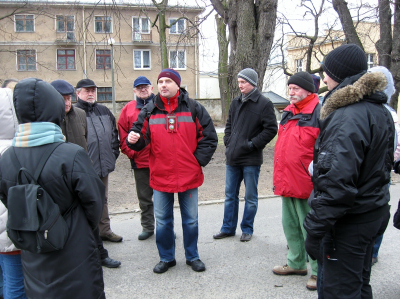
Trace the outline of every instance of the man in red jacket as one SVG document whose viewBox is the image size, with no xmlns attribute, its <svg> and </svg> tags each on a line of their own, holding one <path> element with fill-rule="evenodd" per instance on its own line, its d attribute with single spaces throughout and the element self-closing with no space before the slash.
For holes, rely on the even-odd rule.
<svg viewBox="0 0 400 299">
<path fill-rule="evenodd" d="M 312 191 L 313 187 L 308 167 L 313 158 L 314 145 L 320 131 L 318 121 L 321 107 L 315 88 L 312 76 L 305 72 L 299 72 L 290 77 L 288 81 L 289 93 L 291 104 L 285 108 L 279 127 L 278 138 L 275 147 L 273 182 L 275 194 L 282 196 L 282 223 L 289 250 L 287 256 L 287 263 L 283 266 L 277 266 L 273 267 L 273 273 L 279 275 L 307 275 L 307 255 L 304 243 L 306 232 L 303 226 L 303 222 L 310 208 L 306 202 Z M 316 279 L 318 268 L 317 261 L 310 259 L 312 274 L 306 285 L 309 290 L 316 290 Z"/>
<path fill-rule="evenodd" d="M 141 151 L 134 151 L 127 146 L 126 141 L 129 131 L 132 127 L 133 123 L 137 121 L 138 116 L 143 107 L 154 99 L 153 88 L 150 81 L 145 76 L 140 76 L 134 81 L 133 90 L 137 100 L 129 102 L 121 111 L 118 123 L 118 127 L 121 151 L 130 159 L 132 170 L 133 168 L 137 194 L 141 211 L 141 219 L 142 231 L 137 238 L 140 240 L 145 240 L 154 234 L 154 210 L 152 198 L 153 194 L 153 190 L 149 184 L 149 176 L 150 172 L 149 167 L 149 146 L 147 146 Z"/>
<path fill-rule="evenodd" d="M 185 251 L 186 262 L 194 271 L 198 272 L 206 270 L 204 263 L 200 260 L 197 246 L 198 236 L 198 187 L 203 184 L 204 178 L 202 167 L 207 165 L 216 149 L 218 141 L 217 135 L 211 119 L 205 108 L 196 101 L 190 98 L 186 90 L 180 87 L 181 81 L 180 73 L 172 69 L 163 69 L 159 75 L 157 80 L 159 92 L 154 99 L 154 103 L 150 103 L 143 108 L 127 137 L 127 144 L 131 149 L 141 151 L 149 145 L 150 186 L 154 189 L 154 208 L 156 220 L 156 243 L 159 251 L 160 261 L 152 270 L 156 273 L 164 273 L 171 267 L 176 266 L 175 253 L 174 222 L 173 208 L 174 204 L 174 193 L 178 193 L 178 197 L 182 218 L 183 240 Z"/>
</svg>

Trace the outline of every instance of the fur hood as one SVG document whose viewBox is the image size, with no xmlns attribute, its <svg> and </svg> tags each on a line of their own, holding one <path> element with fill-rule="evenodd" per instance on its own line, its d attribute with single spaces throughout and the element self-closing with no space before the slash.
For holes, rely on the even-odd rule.
<svg viewBox="0 0 400 299">
<path fill-rule="evenodd" d="M 383 91 L 387 85 L 387 81 L 385 75 L 379 71 L 374 73 L 367 73 L 363 75 L 357 80 L 354 83 L 346 85 L 342 88 L 338 89 L 333 92 L 331 96 L 327 98 L 321 110 L 320 119 L 323 120 L 327 118 L 331 113 L 339 108 L 353 104 L 363 99 L 364 97 L 369 96 L 378 91 Z M 386 102 L 386 98 L 385 100 L 382 104 Z"/>
</svg>

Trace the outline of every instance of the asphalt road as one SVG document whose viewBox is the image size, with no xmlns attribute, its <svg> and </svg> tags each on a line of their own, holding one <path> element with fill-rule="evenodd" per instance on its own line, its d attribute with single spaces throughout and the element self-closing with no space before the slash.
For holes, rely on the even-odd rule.
<svg viewBox="0 0 400 299">
<path fill-rule="evenodd" d="M 175 208 L 176 254 L 177 265 L 163 274 L 154 274 L 152 270 L 159 260 L 154 236 L 145 241 L 138 241 L 137 236 L 141 231 L 139 214 L 133 213 L 112 215 L 112 227 L 115 232 L 122 235 L 125 240 L 121 243 L 104 243 L 111 257 L 122 261 L 122 266 L 117 269 L 104 269 L 105 292 L 108 299 L 139 298 L 294 298 L 317 298 L 317 293 L 306 289 L 305 285 L 309 276 L 277 276 L 272 273 L 272 267 L 286 263 L 286 243 L 281 223 L 281 202 L 279 197 L 260 199 L 259 207 L 255 222 L 255 230 L 252 240 L 246 244 L 239 241 L 241 232 L 239 228 L 235 237 L 215 241 L 211 236 L 220 230 L 223 214 L 223 203 L 216 203 L 199 206 L 199 223 L 200 233 L 198 246 L 201 260 L 206 264 L 207 270 L 201 273 L 194 272 L 185 263 L 180 215 L 179 208 Z M 371 282 L 375 299 L 393 299 L 400 298 L 400 231 L 394 228 L 391 220 L 385 233 L 379 256 L 379 262 L 373 267 Z M 400 196 L 400 183 L 391 186 L 392 203 L 392 216 L 397 208 L 397 203 Z M 240 220 L 243 210 L 243 201 L 240 205 Z"/>
</svg>

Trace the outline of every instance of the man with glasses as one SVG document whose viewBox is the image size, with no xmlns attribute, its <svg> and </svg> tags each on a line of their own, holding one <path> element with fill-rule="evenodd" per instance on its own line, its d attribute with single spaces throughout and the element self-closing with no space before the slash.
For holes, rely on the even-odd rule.
<svg viewBox="0 0 400 299">
<path fill-rule="evenodd" d="M 108 210 L 108 176 L 115 168 L 115 164 L 119 154 L 119 143 L 115 117 L 107 107 L 96 102 L 96 95 L 97 87 L 93 81 L 89 79 L 83 79 L 78 82 L 76 88 L 77 102 L 74 106 L 83 109 L 86 113 L 88 136 L 87 134 L 88 149 L 88 153 L 91 159 L 96 172 L 106 187 L 105 202 L 102 217 L 99 224 L 100 236 L 104 241 L 121 242 L 123 238 L 112 231 L 110 225 L 110 220 Z"/>
<path fill-rule="evenodd" d="M 118 122 L 118 126 L 120 139 L 120 146 L 121 150 L 130 160 L 134 174 L 137 194 L 141 211 L 141 219 L 142 231 L 137 238 L 140 240 L 145 240 L 154 234 L 154 210 L 152 198 L 153 194 L 153 190 L 149 184 L 149 178 L 150 174 L 149 165 L 149 146 L 146 146 L 142 151 L 136 151 L 129 148 L 126 143 L 126 139 L 133 124 L 137 119 L 140 112 L 145 105 L 153 100 L 154 96 L 152 92 L 153 88 L 150 81 L 145 76 L 139 76 L 134 82 L 133 87 L 133 91 L 136 96 L 136 101 L 130 101 L 121 111 Z"/>
</svg>

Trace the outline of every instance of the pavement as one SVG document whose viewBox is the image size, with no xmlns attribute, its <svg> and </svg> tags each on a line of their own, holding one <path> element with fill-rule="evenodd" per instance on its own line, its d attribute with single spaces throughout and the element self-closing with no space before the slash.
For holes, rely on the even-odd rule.
<svg viewBox="0 0 400 299">
<path fill-rule="evenodd" d="M 139 241 L 137 237 L 141 230 L 139 213 L 128 213 L 111 215 L 113 230 L 124 237 L 123 243 L 104 243 L 111 257 L 122 262 L 121 267 L 116 269 L 103 268 L 106 295 L 108 299 L 141 298 L 284 298 L 317 298 L 317 291 L 308 291 L 305 286 L 311 272 L 308 264 L 309 276 L 277 276 L 272 273 L 272 267 L 286 263 L 287 246 L 281 223 L 281 201 L 279 197 L 268 197 L 259 200 L 259 206 L 254 225 L 254 234 L 251 242 L 243 243 L 239 241 L 241 233 L 239 226 L 236 236 L 220 240 L 213 240 L 212 235 L 218 232 L 222 223 L 223 213 L 223 201 L 205 202 L 199 204 L 199 238 L 198 245 L 200 257 L 207 267 L 205 272 L 197 273 L 185 264 L 180 212 L 179 208 L 175 208 L 176 255 L 177 265 L 162 274 L 156 274 L 151 270 L 159 261 L 154 235 L 145 241 Z M 379 255 L 379 262 L 372 267 L 371 283 L 375 299 L 400 298 L 400 253 L 400 231 L 394 228 L 391 219 L 385 233 Z M 391 186 L 391 214 L 395 214 L 400 196 L 400 183 Z M 243 211 L 244 202 L 240 201 L 239 222 Z"/>
</svg>

